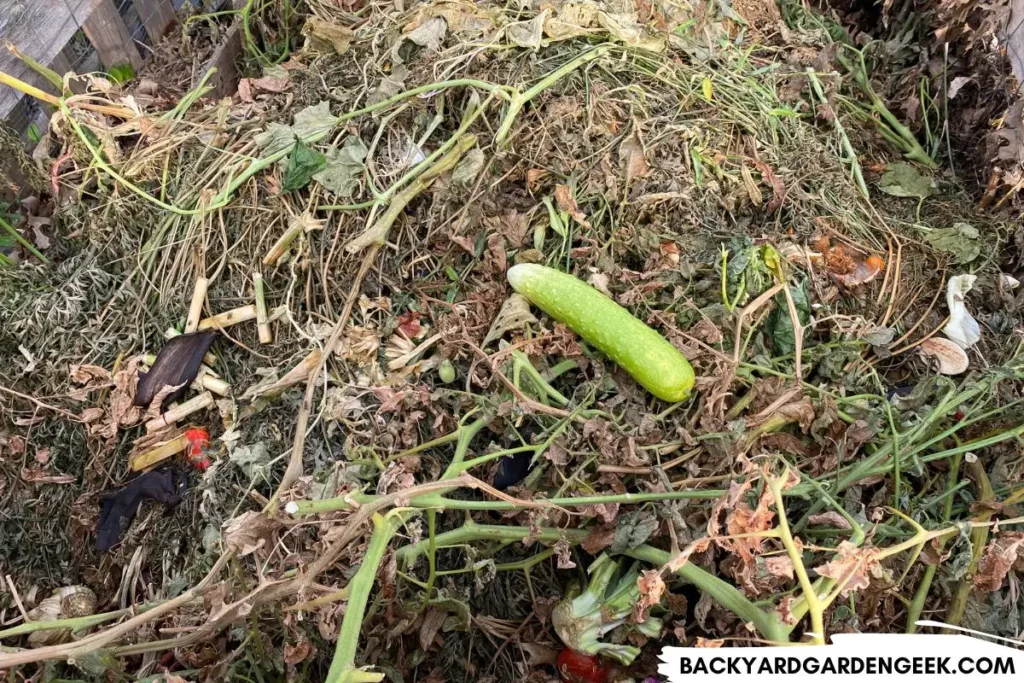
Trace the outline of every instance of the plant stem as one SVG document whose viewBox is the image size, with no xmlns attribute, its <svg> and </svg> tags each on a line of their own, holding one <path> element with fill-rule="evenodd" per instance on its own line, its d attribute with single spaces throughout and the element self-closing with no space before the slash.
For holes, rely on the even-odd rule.
<svg viewBox="0 0 1024 683">
<path fill-rule="evenodd" d="M 30 253 L 43 263 L 49 265 L 50 261 L 33 245 L 25 238 L 12 226 L 2 218 L 0 218 L 0 227 L 6 232 Z"/>
<path fill-rule="evenodd" d="M 933 580 L 938 568 L 938 564 L 931 564 L 926 567 L 924 574 L 908 610 L 906 629 L 906 633 L 911 634 L 917 632 L 917 623 L 923 611 Z M 947 493 L 952 493 L 956 487 L 959 474 L 962 456 L 958 454 L 951 464 L 946 489 Z M 942 521 L 948 523 L 952 513 L 953 495 L 947 495 L 944 502 L 942 517 Z M 945 539 L 940 539 L 937 551 L 941 555 L 945 544 Z"/>
<path fill-rule="evenodd" d="M 355 659 L 358 648 L 363 619 L 370 594 L 382 561 L 390 541 L 403 522 L 403 513 L 393 511 L 385 516 L 374 514 L 372 518 L 373 530 L 368 547 L 358 570 L 349 583 L 349 596 L 336 647 L 335 654 L 326 678 L 326 683 L 357 683 L 365 681 L 375 683 L 384 679 L 384 674 L 376 674 L 355 668 Z"/>
<path fill-rule="evenodd" d="M 774 612 L 767 612 L 757 607 L 736 588 L 689 562 L 677 571 L 681 577 L 712 597 L 721 606 L 733 612 L 746 622 L 751 623 L 765 639 L 778 643 L 788 642 L 787 632 Z M 590 533 L 585 529 L 559 529 L 545 528 L 535 529 L 495 525 L 484 525 L 468 522 L 459 528 L 439 535 L 435 538 L 436 548 L 453 547 L 479 541 L 521 541 L 528 538 L 553 543 L 564 540 L 574 544 L 582 542 Z M 670 553 L 646 545 L 642 545 L 625 553 L 636 559 L 661 566 L 669 562 L 672 557 Z M 428 541 L 424 540 L 397 550 L 397 559 L 400 565 L 407 568 L 427 551 Z"/>
<path fill-rule="evenodd" d="M 984 525 L 974 527 L 971 532 L 972 557 L 966 572 L 958 584 L 952 598 L 944 620 L 949 625 L 956 626 L 960 624 L 973 586 L 973 580 L 988 541 L 990 531 L 987 523 L 995 511 L 990 508 L 980 510 L 973 520 Z M 982 504 L 993 501 L 993 494 L 989 479 L 980 461 L 975 460 L 967 465 L 978 491 L 977 500 Z"/>
</svg>

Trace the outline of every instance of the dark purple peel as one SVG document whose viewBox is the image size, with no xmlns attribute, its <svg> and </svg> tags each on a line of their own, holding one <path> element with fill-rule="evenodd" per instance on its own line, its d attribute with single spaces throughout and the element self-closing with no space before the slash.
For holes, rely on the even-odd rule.
<svg viewBox="0 0 1024 683">
<path fill-rule="evenodd" d="M 165 409 L 169 404 L 183 397 L 188 387 L 196 378 L 203 358 L 212 344 L 217 334 L 213 329 L 182 335 L 172 338 L 160 351 L 149 373 L 140 373 L 134 405 L 146 407 L 150 405 L 155 397 L 164 387 L 182 385 L 179 389 L 166 396 L 161 405 L 161 410 Z"/>
</svg>

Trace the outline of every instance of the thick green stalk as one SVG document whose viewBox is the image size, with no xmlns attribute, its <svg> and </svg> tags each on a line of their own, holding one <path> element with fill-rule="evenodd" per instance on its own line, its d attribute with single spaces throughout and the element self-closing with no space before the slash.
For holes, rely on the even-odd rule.
<svg viewBox="0 0 1024 683">
<path fill-rule="evenodd" d="M 0 218 L 0 227 L 3 231 L 8 233 L 12 238 L 43 263 L 49 265 L 50 261 L 33 245 L 2 218 Z"/>
<path fill-rule="evenodd" d="M 367 603 L 388 545 L 403 521 L 403 517 L 409 514 L 393 511 L 385 517 L 375 513 L 372 519 L 374 529 L 360 567 L 348 585 L 349 596 L 333 659 L 325 683 L 375 683 L 384 679 L 384 674 L 373 673 L 355 668 L 355 659 Z"/>
</svg>

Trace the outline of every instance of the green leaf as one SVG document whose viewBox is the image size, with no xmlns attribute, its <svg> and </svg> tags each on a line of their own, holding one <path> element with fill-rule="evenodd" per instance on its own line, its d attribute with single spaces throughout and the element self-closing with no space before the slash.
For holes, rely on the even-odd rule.
<svg viewBox="0 0 1024 683">
<path fill-rule="evenodd" d="M 136 75 L 134 69 L 131 64 L 122 64 L 113 66 L 109 69 L 108 74 L 109 78 L 118 85 L 124 84 L 134 79 Z"/>
<path fill-rule="evenodd" d="M 318 151 L 309 147 L 300 140 L 296 140 L 296 144 L 289 156 L 288 163 L 285 171 L 282 192 L 289 192 L 301 189 L 308 185 L 314 175 L 324 168 L 326 161 L 325 156 Z"/>
<path fill-rule="evenodd" d="M 955 264 L 964 264 L 972 261 L 980 255 L 981 250 L 980 235 L 977 229 L 966 223 L 955 223 L 952 228 L 931 229 L 923 237 L 924 241 L 937 250 L 946 252 L 951 255 L 951 262 Z"/>
<path fill-rule="evenodd" d="M 623 514 L 618 517 L 613 542 L 608 551 L 612 554 L 621 554 L 628 550 L 633 549 L 645 543 L 658 526 L 659 522 L 653 513 L 641 511 L 636 511 Z"/>
<path fill-rule="evenodd" d="M 361 178 L 365 169 L 365 160 L 369 151 L 360 137 L 354 135 L 347 138 L 341 148 L 333 148 L 327 152 L 324 168 L 312 177 L 325 188 L 339 197 L 347 199 L 351 198 L 359 188 Z"/>
<path fill-rule="evenodd" d="M 890 165 L 879 181 L 878 185 L 881 190 L 887 194 L 898 197 L 906 197 L 924 199 L 933 194 L 934 182 L 930 176 L 924 176 L 911 164 L 901 162 Z"/>
<path fill-rule="evenodd" d="M 794 353 L 796 348 L 796 338 L 787 300 L 783 291 L 774 298 L 775 306 L 766 318 L 765 329 L 771 340 L 776 351 L 781 355 L 786 355 Z M 810 310 L 805 282 L 798 287 L 790 289 L 800 325 L 806 327 L 810 321 Z"/>
</svg>

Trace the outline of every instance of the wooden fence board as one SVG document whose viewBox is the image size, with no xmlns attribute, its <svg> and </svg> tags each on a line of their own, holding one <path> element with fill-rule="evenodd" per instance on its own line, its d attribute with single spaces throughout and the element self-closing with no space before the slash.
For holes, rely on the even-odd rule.
<svg viewBox="0 0 1024 683">
<path fill-rule="evenodd" d="M 175 13 L 171 0 L 134 0 L 134 4 L 152 45 L 159 42 L 166 32 L 168 28 L 175 20 Z"/>
<path fill-rule="evenodd" d="M 0 71 L 42 88 L 45 82 L 6 49 L 7 42 L 13 45 L 42 64 L 49 64 L 84 23 L 100 0 L 23 0 L 17 3 L 10 0 L 0 0 L 3 8 L 0 12 Z M 5 118 L 23 95 L 0 85 L 0 119 Z"/>
<path fill-rule="evenodd" d="M 113 0 L 99 0 L 89 17 L 83 24 L 82 28 L 99 55 L 102 63 L 108 68 L 120 64 L 128 63 L 137 69 L 141 68 L 143 60 L 122 19 Z"/>
</svg>

